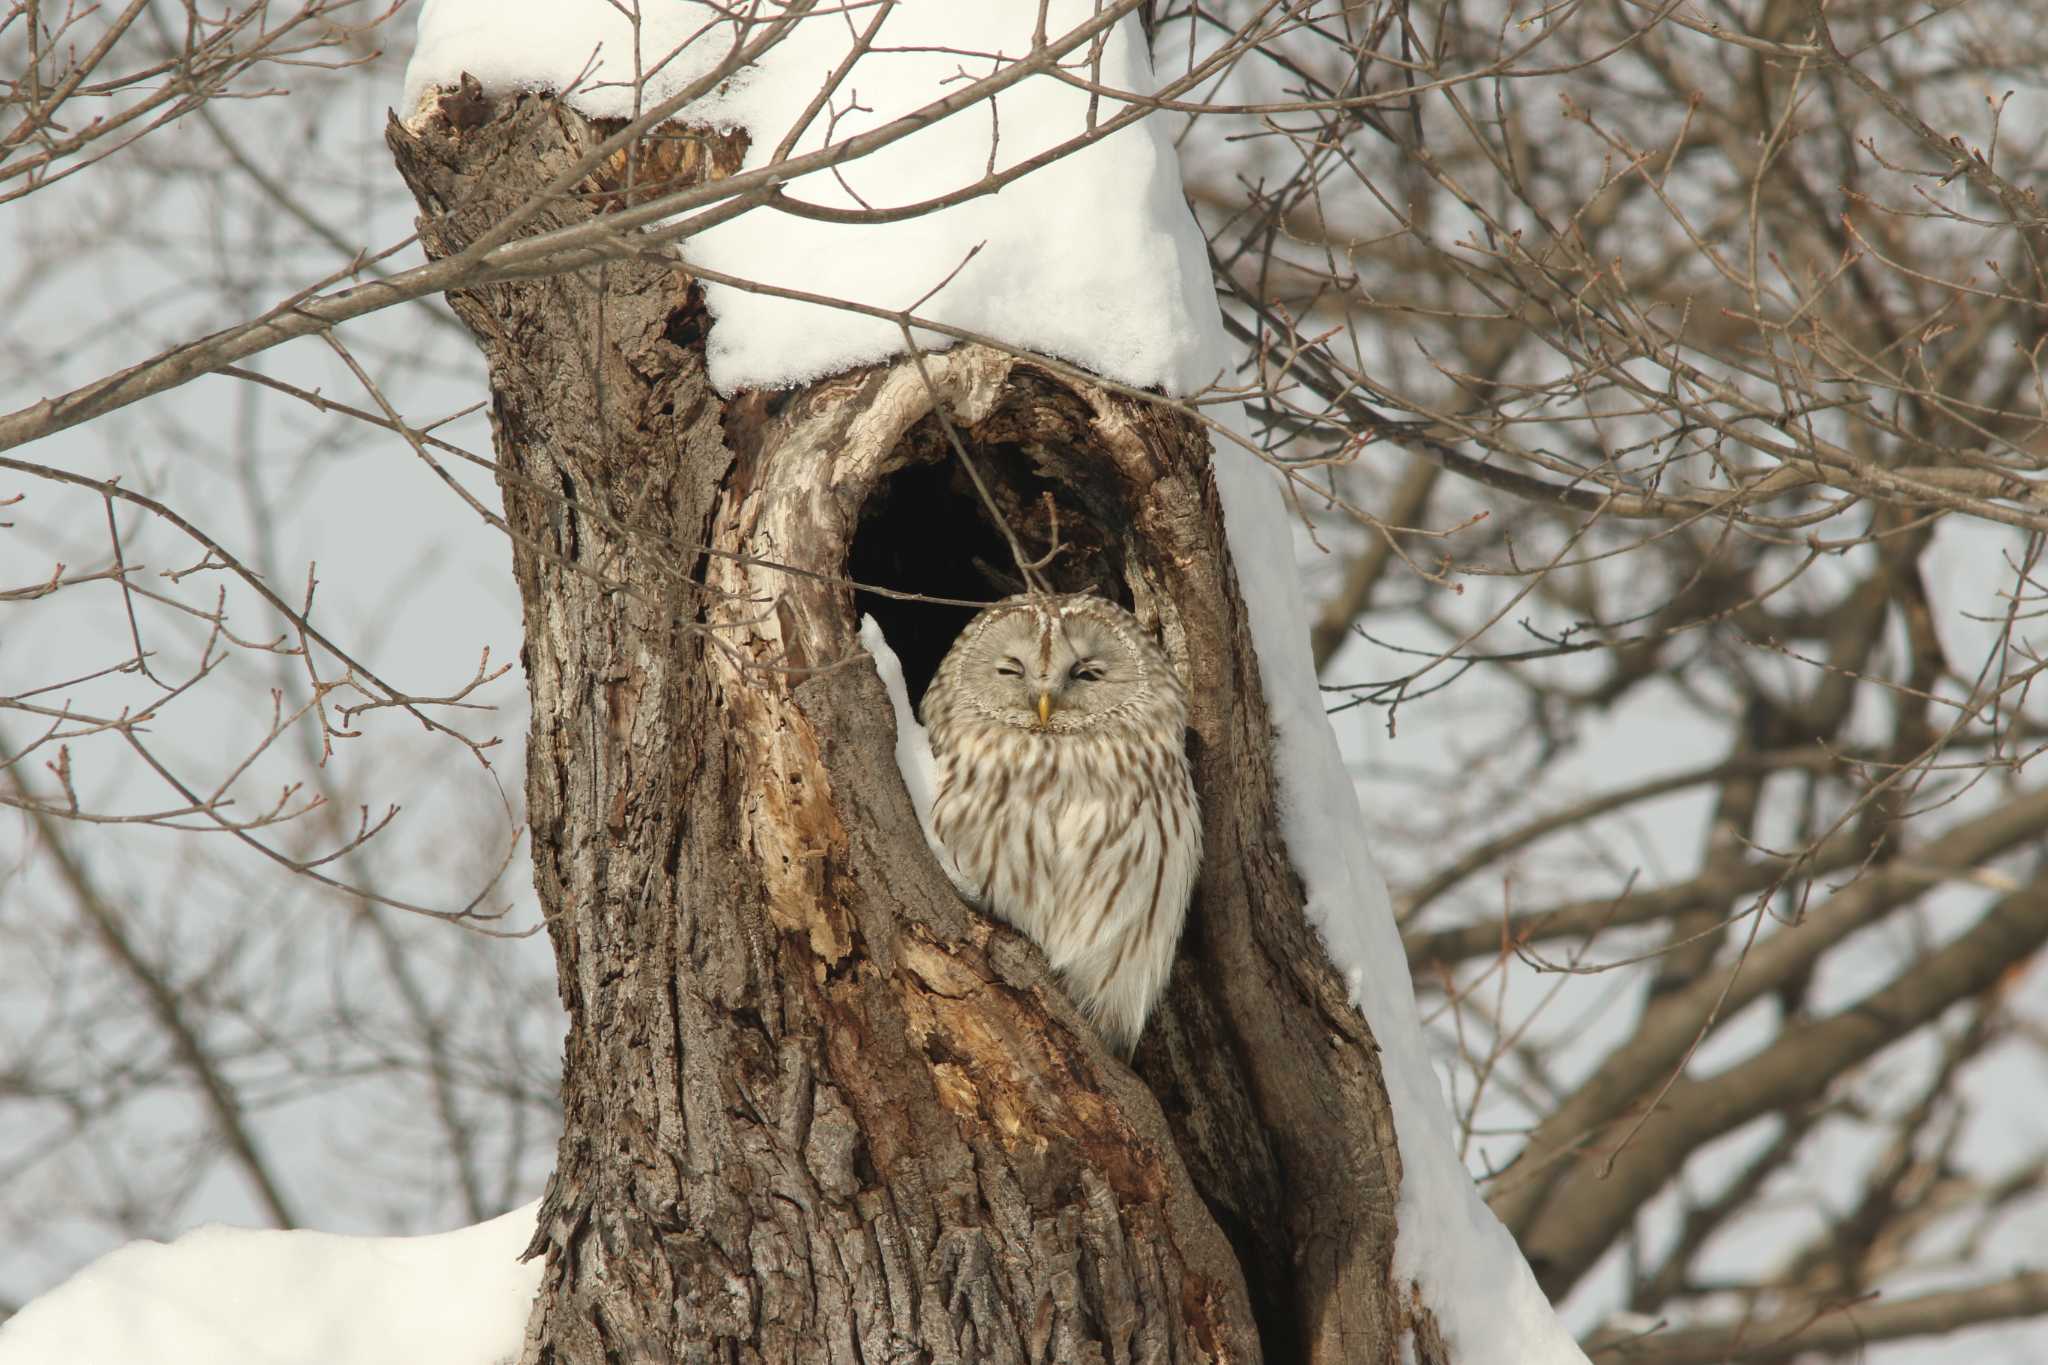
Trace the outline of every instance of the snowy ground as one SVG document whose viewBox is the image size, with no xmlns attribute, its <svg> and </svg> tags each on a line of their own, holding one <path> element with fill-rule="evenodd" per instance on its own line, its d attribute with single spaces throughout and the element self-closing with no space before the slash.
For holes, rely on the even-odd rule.
<svg viewBox="0 0 2048 1365">
<path fill-rule="evenodd" d="M 489 1222 L 434 1236 L 395 1239 L 203 1226 L 169 1243 L 134 1242 L 98 1260 L 0 1327 L 0 1361 L 7 1365 L 386 1365 L 403 1360 L 448 1365 L 496 1365 L 517 1355 L 541 1266 L 517 1260 L 531 1236 L 537 1205 L 530 1204 Z"/>
</svg>

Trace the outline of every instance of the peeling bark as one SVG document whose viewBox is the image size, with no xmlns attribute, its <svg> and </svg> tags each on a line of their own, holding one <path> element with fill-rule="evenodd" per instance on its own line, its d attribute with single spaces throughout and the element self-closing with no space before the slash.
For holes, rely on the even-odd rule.
<svg viewBox="0 0 2048 1365">
<path fill-rule="evenodd" d="M 533 1248 L 548 1258 L 525 1361 L 1382 1361 L 1447 1359 L 1429 1315 L 1389 1276 L 1400 1165 L 1374 1043 L 1308 925 L 1276 823 L 1268 725 L 1201 429 L 1186 417 L 976 346 L 842 375 L 790 393 L 714 394 L 703 375 L 704 311 L 679 263 L 624 253 L 602 270 L 488 287 L 450 299 L 489 357 L 500 476 L 524 609 L 533 715 L 527 770 L 535 872 L 570 1019 L 564 1077 L 566 1128 Z M 945 487 L 953 456 L 949 423 L 1027 535 L 1061 524 L 1063 585 L 1105 591 L 1155 626 L 1193 684 L 1192 742 L 1207 834 L 1203 878 L 1166 1005 L 1127 1070 L 1091 1036 L 1028 942 L 962 905 L 927 852 L 894 762 L 888 703 L 858 640 L 849 565 L 889 499 Z M 389 136 L 431 256 L 453 254 L 577 160 L 602 132 L 542 96 L 485 101 L 471 89 Z M 741 152 L 735 138 L 671 128 L 631 165 L 635 182 L 729 173 Z M 617 157 L 526 229 L 575 223 L 627 201 L 626 159 Z M 992 579 L 923 585 L 962 598 L 991 596 Z M 962 496 L 947 511 L 965 524 L 984 510 Z M 918 547 L 881 545 L 901 565 Z"/>
</svg>

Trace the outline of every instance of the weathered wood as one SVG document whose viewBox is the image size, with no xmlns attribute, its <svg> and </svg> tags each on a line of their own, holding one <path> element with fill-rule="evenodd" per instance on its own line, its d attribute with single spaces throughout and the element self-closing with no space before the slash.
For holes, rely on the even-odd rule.
<svg viewBox="0 0 2048 1365">
<path fill-rule="evenodd" d="M 564 1137 L 534 1246 L 549 1258 L 525 1353 L 529 1361 L 1394 1361 L 1412 1295 L 1389 1280 L 1399 1162 L 1372 1041 L 1308 926 L 1276 826 L 1267 724 L 1200 426 L 1173 408 L 1134 401 L 976 346 L 844 375 L 799 391 L 719 399 L 703 375 L 704 313 L 679 265 L 625 253 L 602 271 L 490 287 L 451 300 L 490 358 L 498 462 L 525 617 L 533 715 L 527 771 L 535 873 L 568 1010 Z M 1049 978 L 1034 947 L 961 904 L 926 851 L 893 759 L 893 729 L 879 680 L 859 645 L 848 563 L 903 475 L 952 461 L 956 436 L 1013 509 L 1050 495 L 1069 547 L 1056 570 L 1130 603 L 1189 672 L 1206 844 L 1203 880 L 1166 1009 L 1141 1046 L 1135 1075 L 1106 1054 Z M 551 99 L 463 93 L 389 136 L 432 256 L 456 251 L 579 159 L 600 133 Z M 633 177 L 721 175 L 738 162 L 735 138 L 675 132 L 633 165 Z M 527 228 L 576 222 L 626 200 L 625 160 L 617 157 Z M 989 581 L 926 585 L 928 591 L 986 597 Z M 956 499 L 951 517 L 982 517 L 977 500 Z"/>
</svg>

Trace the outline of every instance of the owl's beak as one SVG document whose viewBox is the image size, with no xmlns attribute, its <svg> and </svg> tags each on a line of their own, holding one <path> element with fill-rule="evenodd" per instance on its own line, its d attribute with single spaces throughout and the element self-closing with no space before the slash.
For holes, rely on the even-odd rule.
<svg viewBox="0 0 2048 1365">
<path fill-rule="evenodd" d="M 1052 698 L 1050 692 L 1041 692 L 1038 699 L 1037 711 L 1041 726 L 1048 724 L 1052 706 Z"/>
</svg>

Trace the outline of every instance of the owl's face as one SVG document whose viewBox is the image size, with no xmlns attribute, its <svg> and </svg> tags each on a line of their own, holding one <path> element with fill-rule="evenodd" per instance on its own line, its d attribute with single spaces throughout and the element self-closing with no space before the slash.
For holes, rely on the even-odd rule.
<svg viewBox="0 0 2048 1365">
<path fill-rule="evenodd" d="M 952 683 L 964 700 L 987 720 L 1051 735 L 1082 732 L 1109 718 L 1141 708 L 1158 697 L 1162 686 L 1172 686 L 1156 648 L 1141 638 L 1135 619 L 1103 599 L 1084 596 L 1000 603 L 968 626 L 947 665 Z"/>
</svg>

